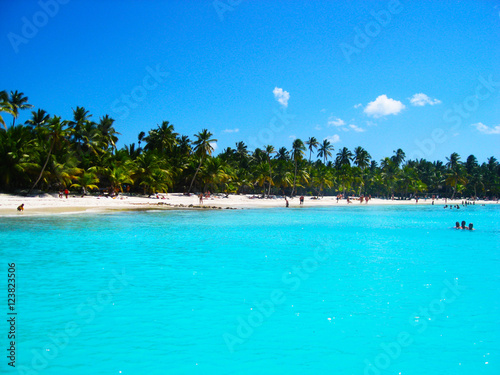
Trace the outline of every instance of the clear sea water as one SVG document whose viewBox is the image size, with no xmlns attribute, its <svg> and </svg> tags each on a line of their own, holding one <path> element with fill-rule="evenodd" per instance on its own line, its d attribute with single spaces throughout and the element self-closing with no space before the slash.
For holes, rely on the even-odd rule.
<svg viewBox="0 0 500 375">
<path fill-rule="evenodd" d="M 0 374 L 326 374 L 500 374 L 500 205 L 444 210 L 442 206 L 352 207 L 195 211 L 143 211 L 90 214 L 0 218 L 0 259 L 3 296 L 0 312 L 2 316 Z M 7 263 L 16 263 L 16 369 L 7 366 Z M 475 232 L 450 229 L 456 221 L 474 222 Z"/>
</svg>

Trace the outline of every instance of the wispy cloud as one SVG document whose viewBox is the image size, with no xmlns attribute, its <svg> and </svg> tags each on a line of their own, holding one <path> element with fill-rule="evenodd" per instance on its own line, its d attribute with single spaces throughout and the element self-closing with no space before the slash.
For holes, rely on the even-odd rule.
<svg viewBox="0 0 500 375">
<path fill-rule="evenodd" d="M 356 109 L 363 106 L 361 105 L 363 104 L 359 103 L 355 105 L 354 106 L 355 110 Z"/>
<path fill-rule="evenodd" d="M 335 135 L 327 136 L 325 139 L 332 143 L 337 143 L 341 141 L 340 136 L 337 134 L 333 134 Z"/>
<path fill-rule="evenodd" d="M 296 135 L 291 135 L 290 134 L 289 139 L 293 140 L 297 139 Z"/>
<path fill-rule="evenodd" d="M 210 142 L 210 145 L 213 147 L 214 151 L 217 150 L 218 146 L 217 142 Z"/>
<path fill-rule="evenodd" d="M 359 127 L 353 124 L 350 124 L 349 127 L 356 132 L 365 132 L 365 129 Z"/>
<path fill-rule="evenodd" d="M 389 98 L 385 94 L 379 96 L 373 101 L 369 103 L 363 111 L 369 116 L 376 118 L 382 117 L 388 115 L 395 115 L 401 112 L 405 107 L 405 106 L 402 102 Z"/>
<path fill-rule="evenodd" d="M 442 102 L 441 101 L 435 98 L 433 99 L 423 93 L 418 93 L 413 95 L 410 99 L 410 103 L 414 106 L 418 106 L 433 105 L 439 104 Z"/>
<path fill-rule="evenodd" d="M 327 122 L 328 127 L 333 127 L 333 126 L 337 127 L 345 125 L 345 122 L 341 119 L 337 117 L 333 117 L 333 116 L 328 119 L 328 124 Z"/>
<path fill-rule="evenodd" d="M 322 130 L 322 128 L 319 124 L 317 125 L 316 125 L 314 129 L 317 130 Z"/>
<path fill-rule="evenodd" d="M 239 128 L 234 128 L 236 129 L 227 129 L 223 130 L 223 133 L 235 133 L 239 132 Z"/>
<path fill-rule="evenodd" d="M 274 88 L 273 92 L 275 98 L 282 106 L 287 107 L 288 105 L 288 101 L 290 97 L 290 96 L 289 92 L 285 91 L 281 88 L 275 87 L 275 90 Z"/>
<path fill-rule="evenodd" d="M 470 125 L 476 127 L 476 129 L 480 132 L 484 134 L 500 134 L 500 125 L 499 125 L 492 127 L 487 126 L 480 122 Z"/>
</svg>

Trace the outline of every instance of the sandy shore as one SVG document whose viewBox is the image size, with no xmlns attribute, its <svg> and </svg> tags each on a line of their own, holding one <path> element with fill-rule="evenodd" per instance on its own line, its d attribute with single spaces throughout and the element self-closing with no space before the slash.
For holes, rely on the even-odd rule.
<svg viewBox="0 0 500 375">
<path fill-rule="evenodd" d="M 229 197 L 217 197 L 205 198 L 200 206 L 198 196 L 185 196 L 181 194 L 171 193 L 173 194 L 161 194 L 159 199 L 137 196 L 122 195 L 115 198 L 91 196 L 82 197 L 70 195 L 68 199 L 60 198 L 56 195 L 45 194 L 40 196 L 28 197 L 0 194 L 0 216 L 37 215 L 52 214 L 97 212 L 113 210 L 152 209 L 203 209 L 210 208 L 214 209 L 225 208 L 262 208 L 285 207 L 285 198 L 260 199 L 251 195 L 229 195 Z M 384 205 L 416 205 L 415 200 L 394 200 L 372 199 L 366 204 L 353 199 L 349 205 L 345 199 L 337 201 L 336 197 L 324 197 L 320 199 L 313 199 L 309 197 L 305 197 L 304 207 L 337 206 L 361 206 Z M 298 197 L 289 200 L 291 208 L 300 206 Z M 432 199 L 419 199 L 418 205 L 432 205 Z M 496 202 L 479 200 L 475 204 L 499 204 Z M 463 200 L 456 200 L 452 201 L 448 199 L 446 204 L 461 204 Z M 445 205 L 444 199 L 436 199 L 435 205 Z M 24 212 L 17 212 L 17 207 L 24 203 Z"/>
</svg>

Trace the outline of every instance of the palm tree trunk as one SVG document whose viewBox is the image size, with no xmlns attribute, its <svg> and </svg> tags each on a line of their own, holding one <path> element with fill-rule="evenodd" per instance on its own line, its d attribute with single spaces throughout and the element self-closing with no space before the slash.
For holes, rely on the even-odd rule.
<svg viewBox="0 0 500 375">
<path fill-rule="evenodd" d="M 48 155 L 40 173 L 40 174 L 38 177 L 38 178 L 32 187 L 28 192 L 27 195 L 29 195 L 36 186 L 40 180 L 47 165 L 53 149 L 54 143 L 55 145 L 55 139 L 53 139 Z"/>
<path fill-rule="evenodd" d="M 188 190 L 188 194 L 190 193 L 195 179 L 201 167 L 203 160 L 203 155 L 200 160 L 200 162 L 195 173 L 195 175 L 194 175 L 189 188 Z"/>
<path fill-rule="evenodd" d="M 297 166 L 297 161 L 295 161 L 295 169 L 294 178 L 293 187 L 291 195 L 291 197 L 293 197 L 295 192 L 296 182 Z"/>
</svg>

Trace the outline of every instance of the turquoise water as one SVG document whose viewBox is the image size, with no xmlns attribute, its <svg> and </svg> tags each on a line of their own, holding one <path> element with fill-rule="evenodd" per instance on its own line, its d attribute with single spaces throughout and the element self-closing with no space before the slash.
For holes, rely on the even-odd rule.
<svg viewBox="0 0 500 375">
<path fill-rule="evenodd" d="M 7 263 L 16 262 L 16 369 L 7 366 L 8 359 L 1 355 L 0 374 L 416 374 L 500 374 L 500 207 L 494 206 L 444 210 L 441 206 L 407 207 L 349 207 L 220 211 L 151 211 L 8 218 L 0 218 L 0 264 L 3 283 L 7 284 Z M 2 353 L 9 349 L 6 296 L 0 310 L 3 317 Z M 456 221 L 474 222 L 475 232 L 450 230 Z"/>
</svg>

